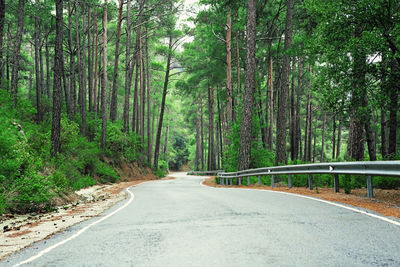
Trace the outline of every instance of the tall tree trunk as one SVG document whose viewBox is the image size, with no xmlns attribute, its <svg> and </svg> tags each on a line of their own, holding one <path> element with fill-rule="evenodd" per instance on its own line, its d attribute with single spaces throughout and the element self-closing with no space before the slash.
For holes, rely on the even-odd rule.
<svg viewBox="0 0 400 267">
<path fill-rule="evenodd" d="M 336 159 L 335 158 L 336 146 L 336 119 L 335 115 L 333 115 L 332 120 L 332 160 Z"/>
<path fill-rule="evenodd" d="M 295 104 L 295 78 L 294 74 L 296 69 L 295 64 L 295 62 L 293 62 L 293 70 L 291 88 L 290 107 L 290 142 L 291 156 L 291 160 L 294 161 L 295 160 L 296 152 L 295 153 L 296 147 L 296 140 L 295 142 L 296 136 L 296 123 Z"/>
<path fill-rule="evenodd" d="M 145 46 L 146 60 L 146 72 L 145 70 L 146 75 L 146 79 L 147 85 L 146 83 L 147 91 L 147 132 L 148 140 L 147 138 L 148 144 L 147 142 L 148 147 L 147 156 L 148 162 L 148 166 L 151 166 L 152 154 L 152 132 L 150 127 L 151 117 L 150 93 L 150 73 L 149 62 L 150 58 L 149 54 L 148 37 L 148 29 L 146 28 Z"/>
<path fill-rule="evenodd" d="M 6 60 L 5 66 L 6 68 L 6 72 L 7 88 L 7 92 L 10 86 L 10 61 L 12 56 L 10 51 L 12 46 L 11 43 L 11 39 L 10 24 L 12 23 L 8 22 L 7 32 L 8 34 L 7 39 L 7 43 Z"/>
<path fill-rule="evenodd" d="M 371 123 L 368 119 L 365 123 L 365 128 L 367 144 L 370 161 L 376 161 L 376 154 L 375 143 L 375 139 L 374 139 L 371 127 Z"/>
<path fill-rule="evenodd" d="M 43 40 L 41 40 L 39 48 L 39 55 L 40 71 L 40 79 L 42 84 L 42 88 L 41 94 L 44 95 L 46 90 L 47 93 L 47 87 L 45 90 L 44 85 L 45 81 L 44 76 L 44 68 L 42 52 Z"/>
<path fill-rule="evenodd" d="M 28 99 L 31 100 L 32 98 L 32 91 L 33 77 L 33 73 L 32 68 L 30 68 L 29 73 L 29 77 L 28 94 Z M 33 46 L 31 42 L 30 45 L 30 55 L 32 59 L 34 58 L 33 53 Z M 1 83 L 1 78 L 0 81 Z"/>
<path fill-rule="evenodd" d="M 199 170 L 199 166 L 201 161 L 201 144 L 200 127 L 200 117 L 199 115 L 196 121 L 196 147 L 195 158 L 194 162 L 195 170 L 197 171 Z"/>
<path fill-rule="evenodd" d="M 263 103 L 262 99 L 261 90 L 258 90 L 258 106 L 257 111 L 258 109 L 258 115 L 260 123 L 260 129 L 261 133 L 262 143 L 264 150 L 267 146 L 267 139 L 266 141 L 267 135 L 267 128 L 266 124 L 263 123 L 264 114 L 263 113 Z"/>
<path fill-rule="evenodd" d="M 231 11 L 230 4 L 228 4 L 227 24 L 226 25 L 227 29 L 226 34 L 226 58 L 227 62 L 226 71 L 226 77 L 227 99 L 227 118 L 226 131 L 229 135 L 230 132 L 232 120 L 233 101 L 232 94 L 232 75 L 231 54 L 231 34 L 232 30 Z M 229 145 L 231 141 L 227 140 L 228 141 L 227 145 Z"/>
<path fill-rule="evenodd" d="M 83 30 L 84 31 L 82 35 L 82 46 L 81 55 L 82 57 L 80 63 L 81 63 L 80 70 L 81 68 L 82 83 L 82 87 L 80 88 L 81 96 L 81 133 L 82 135 L 86 135 L 86 105 L 87 95 L 86 86 L 87 82 L 86 71 L 86 36 L 85 32 L 88 32 L 86 12 L 87 5 L 88 4 L 84 3 L 82 8 Z"/>
<path fill-rule="evenodd" d="M 223 163 L 223 145 L 222 132 L 223 126 L 222 128 L 221 114 L 220 99 L 220 95 L 218 90 L 217 93 L 217 100 L 218 116 L 219 134 L 219 136 L 217 137 L 219 140 L 219 147 L 220 145 L 219 151 L 221 159 L 221 166 Z"/>
<path fill-rule="evenodd" d="M 255 41 L 256 37 L 256 0 L 248 0 L 247 5 L 246 48 L 247 53 L 246 58 L 245 90 L 243 98 L 242 115 L 240 134 L 240 141 L 238 161 L 238 170 L 244 170 L 250 167 L 251 146 L 252 128 L 253 105 L 254 101 L 255 79 L 255 72 L 256 66 L 255 53 L 256 45 Z"/>
<path fill-rule="evenodd" d="M 94 112 L 96 113 L 98 112 L 97 89 L 99 66 L 100 62 L 98 62 L 99 46 L 99 35 L 97 21 L 96 17 L 94 17 L 94 28 L 96 32 L 95 47 L 95 62 L 94 69 L 95 67 L 93 90 L 93 104 Z"/>
<path fill-rule="evenodd" d="M 41 100 L 42 84 L 40 77 L 40 63 L 39 58 L 40 60 L 39 52 L 40 54 L 39 45 L 39 39 L 40 25 L 37 18 L 35 18 L 35 36 L 34 40 L 35 54 L 35 71 L 36 99 L 36 105 L 37 113 L 36 118 L 37 122 L 41 122 L 42 120 Z M 38 4 L 38 1 L 36 1 L 36 4 Z"/>
<path fill-rule="evenodd" d="M 236 110 L 239 108 L 240 98 L 241 85 L 240 72 L 240 60 L 239 41 L 239 31 L 237 31 L 236 38 L 236 59 L 237 83 L 236 102 Z M 236 122 L 236 115 L 234 119 Z"/>
<path fill-rule="evenodd" d="M 6 7 L 5 4 L 5 0 L 0 0 L 0 84 L 1 84 L 3 77 L 3 71 L 4 67 L 3 54 L 4 49 L 3 45 L 4 35 L 5 15 L 5 11 Z"/>
<path fill-rule="evenodd" d="M 167 165 L 167 169 L 169 169 L 168 157 L 169 149 L 169 130 L 170 126 L 167 124 L 166 134 L 165 145 L 165 151 L 164 149 L 165 156 L 165 160 Z"/>
<path fill-rule="evenodd" d="M 131 41 L 130 43 L 131 33 L 131 24 L 130 26 L 131 20 L 130 16 L 131 10 L 131 1 L 127 0 L 127 14 L 126 12 L 127 20 L 126 31 L 127 35 L 126 42 L 126 51 L 125 82 L 125 92 L 124 107 L 123 116 L 124 126 L 124 130 L 127 134 L 129 131 L 129 108 L 130 90 L 131 84 L 130 69 L 131 65 L 130 58 L 130 47 Z"/>
<path fill-rule="evenodd" d="M 157 128 L 157 132 L 156 139 L 154 155 L 153 167 L 156 171 L 158 168 L 158 164 L 160 145 L 161 132 L 162 128 L 164 114 L 166 98 L 168 86 L 169 78 L 170 66 L 172 54 L 172 35 L 170 35 L 169 38 L 169 48 L 168 52 L 166 70 L 164 82 L 162 98 L 160 114 L 159 121 Z"/>
<path fill-rule="evenodd" d="M 301 150 L 302 152 L 301 145 L 301 112 L 300 108 L 301 104 L 302 84 L 303 66 L 303 58 L 301 55 L 298 64 L 298 81 L 296 93 L 296 111 L 295 126 L 294 155 L 294 159 L 298 159 L 301 158 Z"/>
<path fill-rule="evenodd" d="M 93 25 L 91 12 L 91 8 L 92 7 L 88 6 L 88 34 L 87 32 L 88 40 L 88 45 L 87 49 L 88 55 L 88 94 L 89 112 L 93 112 L 94 111 L 93 100 L 93 66 L 92 62 L 93 58 L 94 43 L 94 39 L 92 35 L 92 25 Z M 91 35 L 93 40 L 91 44 Z"/>
<path fill-rule="evenodd" d="M 269 65 L 268 80 L 267 82 L 270 89 L 270 106 L 269 104 L 270 110 L 269 132 L 268 135 L 268 146 L 270 150 L 272 150 L 273 144 L 273 137 L 274 117 L 274 100 L 273 81 L 273 60 L 271 55 Z"/>
<path fill-rule="evenodd" d="M 311 152 L 312 140 L 311 142 L 312 136 L 311 137 L 312 129 L 312 121 L 311 123 L 312 115 L 312 108 L 311 97 L 311 93 L 308 94 L 307 104 L 306 125 L 305 134 L 304 153 L 304 161 L 309 162 L 311 162 Z"/>
<path fill-rule="evenodd" d="M 144 132 L 145 134 L 144 124 L 145 126 L 145 103 L 146 85 L 145 81 L 144 62 L 144 49 L 142 41 L 142 37 L 140 40 L 140 50 L 139 54 L 140 62 L 140 87 L 141 91 L 140 102 L 140 132 L 141 138 L 143 143 L 145 143 Z"/>
<path fill-rule="evenodd" d="M 400 69 L 397 62 L 393 60 L 392 63 L 392 74 L 390 78 L 390 82 L 391 88 L 389 94 L 390 99 L 389 114 L 389 141 L 388 154 L 390 158 L 394 158 L 397 152 L 396 147 L 397 149 L 397 123 L 398 101 L 398 97 L 400 89 L 398 82 L 400 78 Z"/>
<path fill-rule="evenodd" d="M 388 153 L 387 144 L 387 135 L 386 110 L 384 107 L 381 107 L 381 150 L 382 158 L 386 158 Z"/>
<path fill-rule="evenodd" d="M 286 53 L 284 53 L 282 63 L 282 81 L 278 97 L 278 104 L 277 125 L 276 148 L 276 164 L 285 163 L 287 159 L 286 158 L 286 152 L 287 120 L 287 110 L 289 86 L 290 61 L 290 57 L 287 52 L 290 49 L 292 41 L 292 21 L 294 10 L 294 0 L 287 0 L 287 10 L 285 32 L 285 36 L 284 49 Z"/>
<path fill-rule="evenodd" d="M 138 88 L 139 70 L 139 63 L 138 56 L 136 53 L 136 61 L 135 59 L 136 66 L 134 91 L 133 107 L 132 122 L 132 132 L 134 132 L 138 134 L 138 93 Z"/>
<path fill-rule="evenodd" d="M 326 126 L 326 113 L 325 111 L 323 117 L 322 134 L 321 155 L 321 160 L 319 161 L 324 162 L 325 158 L 325 154 L 324 156 L 325 151 L 324 150 L 325 146 L 325 142 Z"/>
<path fill-rule="evenodd" d="M 216 161 L 214 135 L 214 88 L 210 86 L 209 87 L 208 91 L 209 105 L 209 152 L 210 150 L 209 157 L 209 161 L 208 170 L 216 170 Z"/>
<path fill-rule="evenodd" d="M 60 150 L 61 144 L 60 140 L 61 122 L 61 94 L 63 71 L 63 42 L 63 0 L 55 0 L 56 10 L 56 30 L 55 51 L 54 64 L 53 99 L 52 126 L 51 136 L 52 144 L 51 154 L 53 157 L 57 157 L 57 154 Z"/>
<path fill-rule="evenodd" d="M 366 94 L 365 82 L 366 68 L 366 53 L 364 48 L 359 46 L 355 47 L 353 55 L 353 89 L 351 101 L 351 105 L 352 109 L 350 115 L 350 127 L 348 143 L 347 156 L 352 159 L 358 160 L 362 160 L 364 157 L 364 145 L 365 141 L 364 134 L 364 124 L 366 117 L 363 111 L 366 106 L 365 100 Z M 362 39 L 362 29 L 360 25 L 356 25 L 355 35 L 356 39 Z"/>
<path fill-rule="evenodd" d="M 72 24 L 72 18 L 71 1 L 68 1 L 68 15 L 69 35 L 70 56 L 70 90 L 72 106 L 72 117 L 74 117 L 76 113 L 76 107 L 77 103 L 76 94 L 76 87 L 75 66 L 75 50 L 73 37 Z"/>
<path fill-rule="evenodd" d="M 103 29 L 103 74 L 102 91 L 101 96 L 102 94 L 102 99 L 101 103 L 102 107 L 102 124 L 101 143 L 101 147 L 103 151 L 105 151 L 106 145 L 106 139 L 107 117 L 107 82 L 108 84 L 107 77 L 107 5 L 108 7 L 107 0 L 106 0 L 104 4 L 104 8 Z"/>
<path fill-rule="evenodd" d="M 48 98 L 50 99 L 50 93 L 51 89 L 50 88 L 50 58 L 49 51 L 48 34 L 46 37 L 45 49 L 46 61 L 46 85 Z"/>
<path fill-rule="evenodd" d="M 341 120 L 339 120 L 338 133 L 337 141 L 337 145 L 336 158 L 339 158 L 340 154 L 341 146 L 341 136 L 342 128 L 342 124 Z"/>
<path fill-rule="evenodd" d="M 122 20 L 123 0 L 119 0 L 119 4 L 118 21 L 117 25 L 116 44 L 114 62 L 113 84 L 112 87 L 111 103 L 110 112 L 110 118 L 112 122 L 114 122 L 117 116 L 117 103 L 118 81 L 118 72 L 119 62 L 121 31 Z"/>
<path fill-rule="evenodd" d="M 200 99 L 200 112 L 201 130 L 201 169 L 204 170 L 205 166 L 205 162 L 204 155 L 205 155 L 204 151 L 205 147 L 204 144 L 204 129 L 203 112 L 203 102 L 201 97 Z"/>
<path fill-rule="evenodd" d="M 17 106 L 18 88 L 18 74 L 19 70 L 20 50 L 21 45 L 24 23 L 24 8 L 25 0 L 19 0 L 18 9 L 18 14 L 17 31 L 15 37 L 14 49 L 13 54 L 13 64 L 12 68 L 11 87 L 11 94 L 13 97 L 13 103 L 15 107 Z"/>
<path fill-rule="evenodd" d="M 316 124 L 314 124 L 313 134 L 312 132 L 312 134 L 314 138 L 313 145 L 313 151 L 312 158 L 312 162 L 315 163 L 316 153 L 316 135 L 317 137 L 316 130 Z"/>
</svg>

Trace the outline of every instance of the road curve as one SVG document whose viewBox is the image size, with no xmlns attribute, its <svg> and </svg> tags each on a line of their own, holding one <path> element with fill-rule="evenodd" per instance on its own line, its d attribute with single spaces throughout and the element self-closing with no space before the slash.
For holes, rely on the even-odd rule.
<svg viewBox="0 0 400 267">
<path fill-rule="evenodd" d="M 0 266 L 14 266 L 28 260 L 42 251 L 42 255 L 23 265 L 36 266 L 245 266 L 377 266 L 400 266 L 400 227 L 391 223 L 335 206 L 309 199 L 269 191 L 213 188 L 200 185 L 204 177 L 187 176 L 183 173 L 175 173 L 177 179 L 151 182 L 139 185 L 130 189 L 134 196 L 132 203 L 124 202 L 107 212 L 104 216 L 114 214 L 106 218 L 98 218 L 79 224 L 52 238 L 38 243 L 30 247 L 0 263 Z"/>
</svg>

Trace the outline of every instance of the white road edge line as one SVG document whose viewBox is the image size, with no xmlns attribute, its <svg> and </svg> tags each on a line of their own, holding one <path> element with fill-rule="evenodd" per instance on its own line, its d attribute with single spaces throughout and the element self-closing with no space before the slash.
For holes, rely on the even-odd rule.
<svg viewBox="0 0 400 267">
<path fill-rule="evenodd" d="M 130 195 L 130 199 L 122 206 L 116 210 L 111 213 L 92 223 L 86 226 L 68 238 L 45 249 L 41 251 L 36 255 L 29 258 L 28 259 L 18 263 L 18 264 L 13 265 L 13 267 L 21 266 L 21 265 L 29 263 L 35 260 L 48 253 L 54 249 L 68 242 L 77 237 L 83 233 L 91 227 L 109 218 L 115 214 L 119 212 L 128 206 L 133 200 L 135 196 L 134 195 L 128 188 L 127 191 Z"/>
<path fill-rule="evenodd" d="M 395 225 L 400 226 L 400 222 L 381 216 L 371 213 L 354 208 L 340 204 L 333 202 L 325 200 L 307 196 L 293 193 L 279 191 L 275 191 L 266 189 L 256 189 L 256 190 L 271 192 L 276 193 L 289 195 L 298 197 L 312 200 L 317 201 L 331 205 L 346 209 L 355 212 L 359 213 L 378 219 L 382 220 Z M 233 190 L 237 189 L 242 190 L 255 190 L 255 189 L 239 188 L 233 188 L 221 187 L 223 189 L 229 189 Z M 219 189 L 220 187 L 211 187 L 203 184 L 204 180 L 200 182 L 200 185 L 210 188 L 212 188 Z"/>
</svg>

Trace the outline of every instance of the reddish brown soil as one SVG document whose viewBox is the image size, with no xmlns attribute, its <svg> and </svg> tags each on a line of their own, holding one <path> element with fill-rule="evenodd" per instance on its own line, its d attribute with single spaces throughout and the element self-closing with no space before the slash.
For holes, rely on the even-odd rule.
<svg viewBox="0 0 400 267">
<path fill-rule="evenodd" d="M 228 186 L 220 185 L 215 183 L 215 177 L 211 177 L 205 180 L 203 184 L 214 187 L 227 187 L 270 190 L 275 191 L 279 191 L 292 193 L 312 196 L 315 197 L 330 201 L 343 203 L 372 210 L 384 215 L 400 218 L 400 190 L 392 190 L 374 189 L 374 198 L 372 199 L 367 198 L 367 193 L 366 189 L 360 189 L 352 190 L 351 194 L 346 194 L 342 192 L 338 193 L 334 193 L 332 188 L 320 188 L 312 190 L 300 187 L 294 187 L 290 189 L 284 186 L 277 186 L 273 188 L 269 186 L 260 186 L 256 184 L 248 186 Z"/>
</svg>

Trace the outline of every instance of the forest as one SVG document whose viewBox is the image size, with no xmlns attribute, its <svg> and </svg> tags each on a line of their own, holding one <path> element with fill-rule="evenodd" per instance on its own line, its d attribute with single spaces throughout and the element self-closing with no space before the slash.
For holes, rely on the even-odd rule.
<svg viewBox="0 0 400 267">
<path fill-rule="evenodd" d="M 267 0 L 263 1 L 213 0 L 186 1 L 176 0 L 0 0 L 0 212 L 26 212 L 51 209 L 54 205 L 54 198 L 97 183 L 113 183 L 123 178 L 118 170 L 123 162 L 151 170 L 157 177 L 164 177 L 168 172 L 185 169 L 234 171 L 267 166 L 336 161 L 400 160 L 398 122 L 400 79 L 400 2 L 391 0 Z M 386 188 L 400 187 L 400 181 L 382 178 L 374 180 L 375 185 Z M 357 177 L 343 178 L 343 183 L 353 188 L 363 185 Z M 321 186 L 332 186 L 331 182 L 321 177 Z"/>
</svg>

